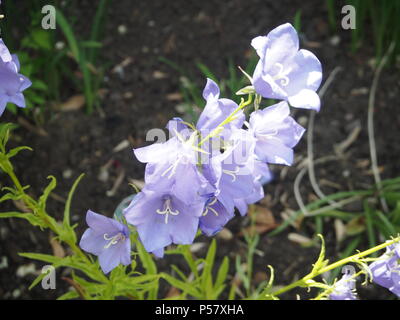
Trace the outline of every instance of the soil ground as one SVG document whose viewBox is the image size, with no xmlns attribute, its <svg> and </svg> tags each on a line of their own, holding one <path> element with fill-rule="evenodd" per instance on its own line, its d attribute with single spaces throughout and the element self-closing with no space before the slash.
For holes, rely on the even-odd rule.
<svg viewBox="0 0 400 320">
<path fill-rule="evenodd" d="M 88 115 L 83 111 L 53 113 L 43 128 L 48 134 L 45 138 L 25 129 L 16 130 L 11 143 L 31 146 L 35 151 L 21 153 L 15 161 L 16 170 L 24 184 L 29 184 L 31 193 L 38 196 L 46 185 L 46 176 L 53 175 L 58 179 L 57 198 L 49 200 L 48 211 L 58 218 L 62 217 L 63 203 L 74 180 L 82 173 L 86 174 L 79 187 L 72 204 L 72 221 L 79 223 L 78 232 L 79 237 L 85 228 L 84 218 L 88 209 L 110 216 L 122 199 L 131 194 L 130 179 L 143 179 L 144 166 L 133 157 L 132 148 L 144 145 L 146 132 L 153 128 L 163 128 L 170 117 L 180 115 L 178 105 L 183 101 L 171 99 L 171 94 L 179 93 L 181 75 L 159 60 L 160 56 L 167 58 L 193 74 L 195 83 L 202 89 L 206 81 L 193 62 L 200 61 L 211 69 L 219 79 L 228 78 L 227 61 L 231 59 L 238 65 L 245 65 L 252 38 L 265 33 L 282 23 L 292 22 L 297 10 L 301 8 L 302 34 L 302 47 L 313 51 L 322 62 L 325 80 L 336 66 L 343 68 L 325 94 L 321 110 L 316 117 L 314 135 L 315 159 L 334 154 L 334 146 L 347 139 L 358 125 L 362 130 L 343 156 L 316 167 L 316 174 L 324 193 L 364 188 L 373 185 L 373 178 L 370 173 L 367 128 L 368 91 L 372 82 L 373 72 L 370 62 L 373 57 L 373 45 L 366 45 L 354 54 L 349 51 L 350 31 L 340 30 L 335 35 L 330 31 L 324 2 L 317 0 L 304 1 L 282 0 L 187 1 L 183 0 L 167 1 L 154 0 L 144 1 L 118 0 L 110 3 L 104 36 L 101 60 L 108 66 L 103 87 L 106 93 L 101 103 L 102 111 Z M 43 265 L 18 256 L 18 252 L 52 253 L 48 234 L 35 229 L 22 220 L 0 220 L 0 262 L 7 261 L 0 271 L 0 297 L 4 299 L 53 299 L 68 290 L 68 285 L 61 280 L 62 274 L 68 274 L 68 270 L 59 270 L 56 290 L 27 289 L 35 276 L 29 269 L 39 271 Z M 268 265 L 275 267 L 276 285 L 285 285 L 307 273 L 319 254 L 318 246 L 306 248 L 288 239 L 288 234 L 295 232 L 311 238 L 315 231 L 314 220 L 304 220 L 301 229 L 297 230 L 292 227 L 272 238 L 264 232 L 260 239 L 254 265 L 256 282 L 264 279 Z M 395 130 L 399 128 L 400 116 L 397 110 L 400 93 L 398 69 L 383 72 L 377 93 L 375 111 L 375 127 L 378 156 L 383 178 L 395 177 L 399 171 L 400 144 Z M 293 194 L 293 183 L 299 171 L 298 166 L 288 168 L 274 167 L 275 180 L 264 188 L 268 197 L 261 203 L 272 212 L 277 223 L 282 222 L 282 212 L 286 209 L 299 209 Z M 237 234 L 249 222 L 247 218 L 236 217 L 226 226 L 233 234 L 232 240 L 218 237 L 217 264 L 226 256 L 231 257 L 231 275 L 233 275 L 233 260 L 236 255 L 245 256 L 244 239 Z M 93 1 L 81 0 L 78 7 L 69 8 L 67 14 L 77 16 L 78 29 L 87 32 L 94 13 Z M 328 257 L 335 259 L 347 243 L 336 244 L 332 218 L 324 223 Z M 386 290 L 370 286 L 361 292 L 363 298 L 385 299 L 389 296 Z M 305 202 L 316 198 L 306 176 L 299 189 Z M 306 157 L 306 137 L 296 148 L 296 164 Z M 123 170 L 125 174 L 124 180 L 113 196 L 106 196 Z M 296 110 L 293 115 L 306 127 L 310 112 Z M 173 256 L 159 261 L 159 268 L 168 272 Z M 129 141 L 129 147 L 117 152 L 112 151 L 125 138 Z M 100 170 L 109 162 L 108 179 L 99 179 Z M 124 61 L 130 61 L 119 74 L 112 70 Z M 356 203 L 346 210 L 361 210 L 361 203 Z M 15 122 L 15 117 L 6 112 L 3 119 Z M 282 298 L 295 299 L 295 291 Z M 70 88 L 66 88 L 67 94 L 76 94 Z M 201 237 L 199 242 L 208 242 L 209 238 Z M 365 248 L 368 242 L 364 241 L 358 249 Z M 195 254 L 203 255 L 207 246 Z M 336 12 L 340 15 L 340 1 Z M 125 28 L 126 33 L 117 31 Z"/>
</svg>

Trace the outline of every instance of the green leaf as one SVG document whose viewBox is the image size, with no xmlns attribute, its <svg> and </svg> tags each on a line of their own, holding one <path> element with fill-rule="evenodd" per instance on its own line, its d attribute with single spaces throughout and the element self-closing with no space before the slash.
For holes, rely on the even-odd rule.
<svg viewBox="0 0 400 320">
<path fill-rule="evenodd" d="M 57 9 L 57 17 L 56 21 L 63 33 L 66 38 L 69 45 L 71 51 L 76 61 L 79 63 L 80 59 L 80 52 L 78 44 L 78 42 L 70 25 L 61 11 L 61 10 Z"/>
<path fill-rule="evenodd" d="M 53 264 L 57 265 L 61 263 L 64 258 L 57 257 L 52 255 L 35 253 L 18 253 L 20 256 L 36 260 L 42 261 Z"/>
<path fill-rule="evenodd" d="M 52 46 L 51 36 L 50 32 L 47 31 L 42 29 L 36 29 L 31 32 L 31 36 L 34 43 L 42 49 L 48 50 L 52 50 L 53 49 Z"/>
<path fill-rule="evenodd" d="M 194 297 L 198 298 L 202 297 L 201 293 L 197 290 L 193 284 L 181 281 L 165 273 L 161 273 L 161 277 L 174 287 L 179 289 L 181 290 L 185 293 L 189 294 Z"/>
<path fill-rule="evenodd" d="M 85 175 L 83 174 L 81 174 L 75 181 L 68 195 L 68 197 L 65 206 L 64 212 L 63 223 L 64 227 L 70 227 L 70 209 L 73 196 L 76 189 L 78 185 L 81 180 Z"/>
<path fill-rule="evenodd" d="M 225 256 L 218 271 L 215 283 L 215 288 L 223 287 L 224 285 L 225 280 L 226 280 L 229 269 L 229 258 L 226 256 Z M 214 298 L 216 299 L 219 297 L 217 296 Z"/>
<path fill-rule="evenodd" d="M 152 257 L 144 248 L 140 241 L 136 239 L 136 244 L 138 251 L 139 256 L 144 268 L 145 268 L 147 274 L 150 275 L 156 275 L 157 273 L 157 268 L 155 263 L 152 258 Z M 149 293 L 148 299 L 153 299 L 151 300 L 157 299 L 158 290 L 158 286 L 157 284 Z"/>
<path fill-rule="evenodd" d="M 39 206 L 43 209 L 41 210 L 45 211 L 46 207 L 47 200 L 49 196 L 52 191 L 56 186 L 57 182 L 55 177 L 53 176 L 49 176 L 46 178 L 51 180 L 50 182 L 45 189 L 42 195 L 39 199 Z"/>
<path fill-rule="evenodd" d="M 212 270 L 215 258 L 216 250 L 216 241 L 217 240 L 213 239 L 210 246 L 204 263 L 204 267 L 201 278 L 202 278 L 202 287 L 204 292 L 211 291 L 212 291 Z"/>
<path fill-rule="evenodd" d="M 377 210 L 376 209 L 375 213 L 382 222 L 383 224 L 386 228 L 389 233 L 390 236 L 394 236 L 398 233 L 397 232 L 395 228 L 391 222 L 388 219 L 381 211 Z"/>
<path fill-rule="evenodd" d="M 13 212 L 6 212 L 4 213 L 0 213 L 0 218 L 19 218 L 28 220 L 33 226 L 38 226 L 44 228 L 46 227 L 46 225 L 43 220 L 31 213 Z"/>
<path fill-rule="evenodd" d="M 57 298 L 57 300 L 69 300 L 79 298 L 79 294 L 74 290 L 72 290 L 64 294 Z"/>
<path fill-rule="evenodd" d="M 366 227 L 366 220 L 364 216 L 357 216 L 348 222 L 345 227 L 346 233 L 348 235 L 356 235 L 361 233 L 365 231 Z"/>
<path fill-rule="evenodd" d="M 312 268 L 311 274 L 315 274 L 318 273 L 319 270 L 323 268 L 327 265 L 329 261 L 327 260 L 325 260 L 325 242 L 323 236 L 320 234 L 318 234 L 318 236 L 321 240 L 321 250 L 318 259 L 314 265 L 313 266 L 313 270 Z"/>
<path fill-rule="evenodd" d="M 21 151 L 23 150 L 27 150 L 32 151 L 33 149 L 29 147 L 25 146 L 20 146 L 22 147 L 17 147 L 10 150 L 7 154 L 8 158 L 14 157 L 16 155 Z"/>
</svg>

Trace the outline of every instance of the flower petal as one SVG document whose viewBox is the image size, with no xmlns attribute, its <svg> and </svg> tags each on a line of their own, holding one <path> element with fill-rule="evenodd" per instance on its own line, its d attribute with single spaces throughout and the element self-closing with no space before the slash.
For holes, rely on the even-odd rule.
<svg viewBox="0 0 400 320">
<path fill-rule="evenodd" d="M 220 90 L 217 84 L 211 79 L 207 78 L 207 82 L 203 91 L 203 97 L 205 100 L 212 99 L 218 99 L 220 94 Z"/>
<path fill-rule="evenodd" d="M 107 242 L 104 238 L 104 234 L 95 233 L 92 229 L 88 228 L 84 233 L 81 238 L 79 245 L 84 251 L 91 253 L 97 256 L 101 254 L 104 249 L 105 245 L 106 247 Z"/>
<path fill-rule="evenodd" d="M 86 216 L 86 221 L 89 227 L 97 234 L 103 234 L 101 235 L 107 234 L 110 236 L 117 233 L 122 231 L 122 227 L 123 225 L 114 219 L 112 219 L 96 213 L 90 210 L 88 210 Z"/>
<path fill-rule="evenodd" d="M 320 99 L 317 93 L 313 91 L 310 89 L 303 89 L 300 91 L 295 95 L 289 97 L 288 100 L 291 106 L 298 108 L 311 109 L 318 111 L 320 110 Z"/>
</svg>

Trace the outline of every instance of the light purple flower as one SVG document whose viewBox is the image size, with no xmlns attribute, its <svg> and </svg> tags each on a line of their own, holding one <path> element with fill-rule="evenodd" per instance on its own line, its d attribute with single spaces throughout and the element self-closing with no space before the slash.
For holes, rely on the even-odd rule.
<svg viewBox="0 0 400 320">
<path fill-rule="evenodd" d="M 220 98 L 220 90 L 217 84 L 212 80 L 207 78 L 207 82 L 205 87 L 203 91 L 203 97 L 207 102 L 205 107 L 198 120 L 196 127 L 199 130 L 203 131 L 208 130 L 210 131 L 214 129 L 230 115 L 238 106 L 235 102 L 229 99 L 224 98 Z M 223 127 L 227 129 L 237 128 L 241 128 L 243 124 L 245 117 L 243 111 L 239 111 L 236 115 L 236 119 L 229 123 Z"/>
<path fill-rule="evenodd" d="M 291 24 L 287 23 L 274 28 L 267 36 L 259 36 L 253 39 L 251 43 L 260 58 L 253 75 L 253 85 L 257 93 L 266 98 L 278 99 L 287 101 L 294 107 L 318 110 L 320 109 L 320 100 L 316 91 L 319 87 L 322 79 L 322 69 L 321 64 L 314 54 L 307 50 L 303 49 L 299 50 L 299 41 L 297 33 Z"/>
<path fill-rule="evenodd" d="M 334 284 L 334 288 L 333 292 L 329 295 L 329 299 L 332 300 L 357 300 L 357 295 L 355 289 L 355 280 L 351 274 L 345 274 L 341 279 Z"/>
<path fill-rule="evenodd" d="M 199 223 L 199 219 L 202 214 L 204 206 L 204 201 L 198 200 L 193 201 L 191 204 L 187 204 L 177 197 L 167 188 L 165 190 L 156 188 L 152 190 L 145 188 L 138 195 L 139 198 L 124 210 L 125 217 L 128 222 L 136 227 L 141 241 L 148 252 L 152 252 L 158 256 L 162 256 L 163 252 L 163 248 L 171 244 L 191 244 L 195 237 Z"/>
<path fill-rule="evenodd" d="M 199 222 L 199 226 L 202 232 L 208 236 L 212 236 L 219 232 L 226 224 L 230 220 L 235 216 L 233 210 L 229 211 L 227 209 L 215 196 L 211 196 L 207 201 L 204 207 L 202 215 Z"/>
<path fill-rule="evenodd" d="M 259 201 L 264 198 L 264 192 L 263 185 L 266 184 L 272 180 L 272 174 L 266 164 L 256 159 L 253 159 L 254 162 L 252 166 L 254 167 L 253 174 L 253 182 L 252 186 L 249 186 L 252 190 L 251 194 L 244 198 L 234 199 L 235 206 L 243 217 L 248 211 L 248 205 L 253 204 Z"/>
<path fill-rule="evenodd" d="M 257 140 L 255 148 L 255 153 L 259 160 L 269 163 L 278 164 L 291 165 L 293 162 L 294 153 L 293 148 L 299 141 L 305 131 L 293 118 L 289 116 L 290 112 L 288 104 L 284 101 L 266 108 L 265 109 L 256 111 L 251 114 L 249 124 L 249 130 Z"/>
<path fill-rule="evenodd" d="M 372 273 L 373 277 L 373 281 L 379 285 L 384 287 L 388 289 L 393 293 L 400 297 L 400 244 L 396 243 L 398 244 L 388 246 L 385 253 L 377 260 L 370 264 L 369 268 Z"/>
<path fill-rule="evenodd" d="M 206 207 L 207 217 L 200 219 L 200 226 L 204 233 L 208 234 L 212 234 L 219 231 L 234 215 L 234 208 L 237 207 L 242 215 L 246 214 L 248 205 L 256 202 L 263 198 L 264 193 L 261 181 L 263 177 L 271 177 L 267 165 L 255 159 L 254 154 L 255 139 L 249 131 L 237 129 L 230 132 L 228 141 L 224 141 L 225 144 L 222 152 L 212 157 L 209 165 L 203 165 L 203 174 L 215 188 L 215 192 L 207 203 Z M 211 211 L 214 215 L 210 214 Z"/>
<path fill-rule="evenodd" d="M 146 188 L 154 190 L 167 190 L 169 187 L 169 191 L 186 203 L 189 204 L 202 193 L 201 189 L 206 189 L 208 184 L 197 168 L 198 155 L 194 147 L 196 144 L 193 133 L 190 138 L 186 140 L 183 136 L 178 133 L 178 135 L 163 143 L 157 143 L 146 147 L 140 148 L 134 150 L 135 155 L 140 162 L 147 163 L 145 176 Z"/>
<path fill-rule="evenodd" d="M 21 92 L 28 88 L 31 84 L 30 80 L 24 76 L 18 73 L 20 69 L 19 61 L 16 55 L 11 55 L 8 49 L 0 38 L 0 117 L 4 111 L 8 102 L 13 103 L 20 107 L 25 108 L 25 98 Z"/>
<path fill-rule="evenodd" d="M 86 217 L 86 221 L 89 227 L 84 233 L 79 244 L 82 249 L 97 256 L 98 256 L 100 265 L 105 275 L 120 264 L 129 265 L 131 261 L 130 254 L 131 248 L 131 244 L 129 236 L 129 230 L 127 226 L 114 219 L 109 218 L 88 210 Z"/>
</svg>

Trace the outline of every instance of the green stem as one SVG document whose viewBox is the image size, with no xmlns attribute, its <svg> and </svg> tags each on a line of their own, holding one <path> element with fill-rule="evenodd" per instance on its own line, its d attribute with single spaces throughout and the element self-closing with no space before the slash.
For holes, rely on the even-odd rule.
<svg viewBox="0 0 400 320">
<path fill-rule="evenodd" d="M 252 95 L 250 94 L 247 101 L 242 100 L 239 106 L 223 121 L 214 129 L 203 139 L 199 142 L 198 147 L 199 147 L 205 142 L 217 134 L 222 130 L 224 125 L 234 120 L 234 118 L 233 118 L 239 111 L 243 109 L 247 106 L 251 104 L 252 100 Z"/>
<path fill-rule="evenodd" d="M 297 287 L 306 285 L 308 281 L 318 276 L 331 270 L 364 257 L 383 249 L 395 243 L 400 241 L 400 237 L 399 237 L 392 240 L 384 243 L 359 253 L 338 261 L 327 266 L 322 268 L 318 271 L 307 275 L 301 279 L 280 289 L 272 294 L 273 296 L 277 296 L 283 293 L 291 290 Z"/>
</svg>

